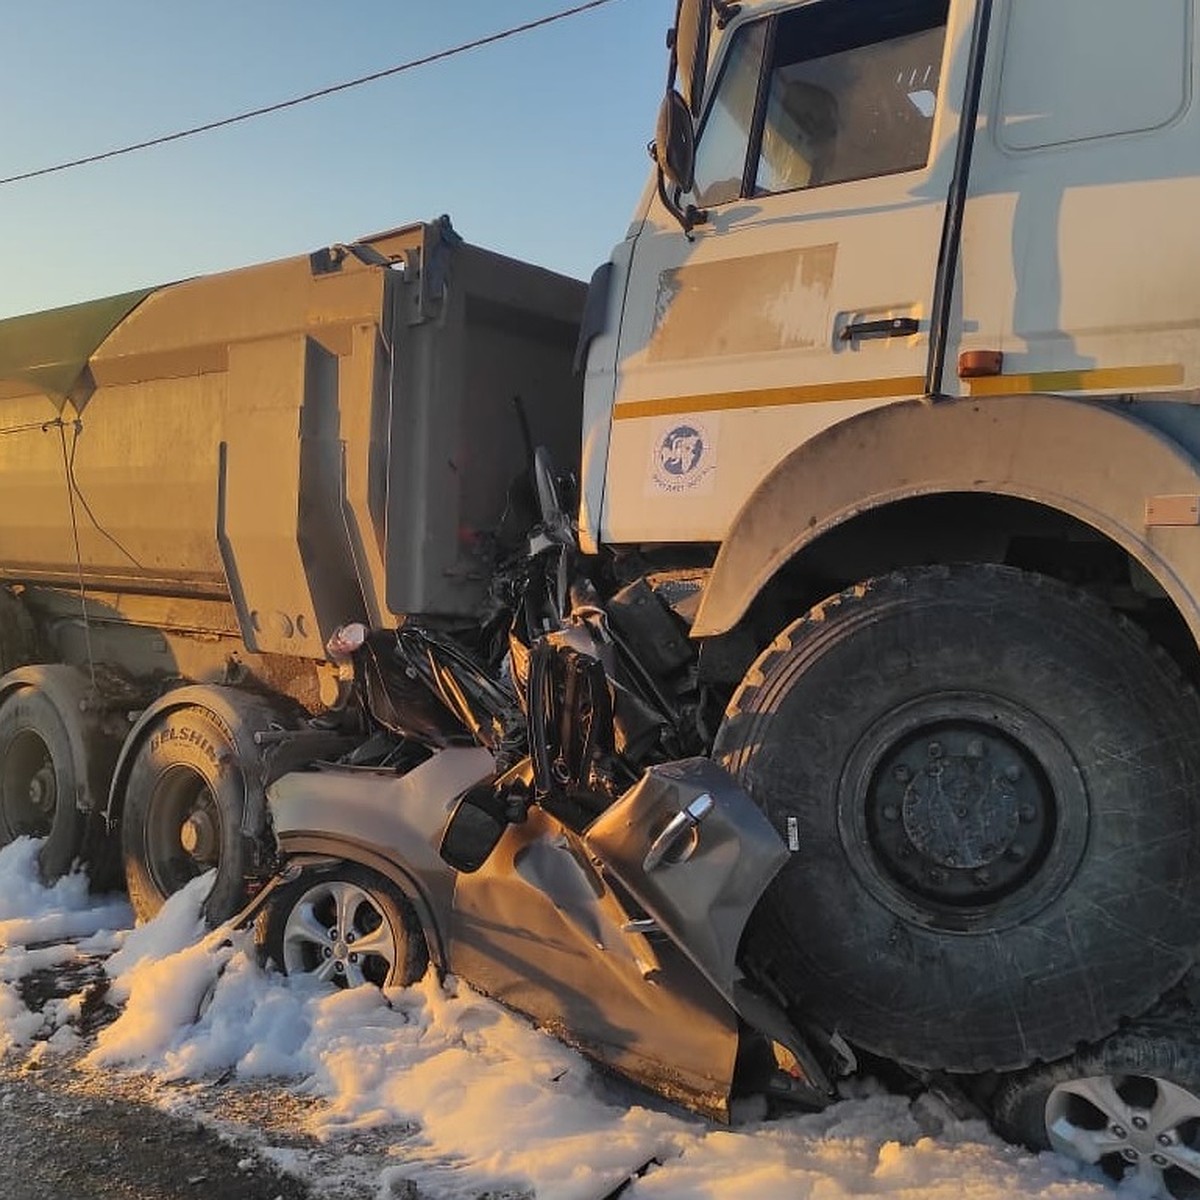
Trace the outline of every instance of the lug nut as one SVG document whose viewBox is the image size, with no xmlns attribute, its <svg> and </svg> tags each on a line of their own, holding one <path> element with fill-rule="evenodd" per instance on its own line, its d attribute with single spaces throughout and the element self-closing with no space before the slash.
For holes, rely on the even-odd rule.
<svg viewBox="0 0 1200 1200">
<path fill-rule="evenodd" d="M 347 932 L 345 939 L 346 943 L 349 944 L 353 943 L 355 939 L 355 936 L 353 932 Z"/>
<path fill-rule="evenodd" d="M 325 947 L 323 951 L 324 957 L 328 959 L 332 957 L 332 949 L 329 947 Z"/>
<path fill-rule="evenodd" d="M 1164 1168 L 1169 1165 L 1169 1161 L 1167 1157 L 1159 1153 L 1155 1153 L 1151 1155 L 1151 1160 L 1153 1164 L 1159 1167 Z"/>
<path fill-rule="evenodd" d="M 1128 1132 L 1124 1127 L 1118 1124 L 1114 1124 L 1110 1126 L 1110 1131 L 1113 1136 L 1122 1140 L 1128 1137 Z"/>
<path fill-rule="evenodd" d="M 968 814 L 968 808 L 964 805 L 957 805 L 954 810 L 956 817 L 960 818 L 966 818 Z"/>
<path fill-rule="evenodd" d="M 943 749 L 940 743 L 936 741 L 931 741 L 927 747 L 927 752 L 929 757 L 935 759 L 942 757 Z"/>
<path fill-rule="evenodd" d="M 335 972 L 339 974 L 343 973 L 345 968 L 343 963 L 340 960 L 335 963 Z"/>
<path fill-rule="evenodd" d="M 1137 1150 L 1132 1147 L 1127 1147 L 1121 1152 L 1122 1156 L 1126 1161 L 1135 1162 L 1139 1160 L 1139 1154 Z"/>
<path fill-rule="evenodd" d="M 1159 1145 L 1166 1147 L 1170 1146 L 1173 1144 L 1171 1136 L 1166 1133 L 1160 1133 L 1156 1139 Z"/>
<path fill-rule="evenodd" d="M 1146 1118 L 1140 1115 L 1136 1115 L 1131 1118 L 1131 1122 L 1135 1129 L 1140 1130 L 1145 1130 L 1148 1126 L 1148 1122 Z"/>
<path fill-rule="evenodd" d="M 359 956 L 357 953 L 350 953 L 349 958 L 350 963 L 355 964 L 358 962 Z"/>
</svg>

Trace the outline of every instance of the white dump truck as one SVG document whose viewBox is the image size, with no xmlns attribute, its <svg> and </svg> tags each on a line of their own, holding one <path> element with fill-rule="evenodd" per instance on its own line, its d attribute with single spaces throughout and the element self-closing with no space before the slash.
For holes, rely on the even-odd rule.
<svg viewBox="0 0 1200 1200">
<path fill-rule="evenodd" d="M 504 771 L 528 756 L 558 781 L 581 829 L 649 766 L 703 754 L 733 773 L 789 851 L 748 926 L 740 958 L 777 1004 L 871 1057 L 964 1085 L 1006 1132 L 1188 1195 L 1200 1176 L 1200 1034 L 1191 1010 L 1200 923 L 1200 243 L 1192 227 L 1200 199 L 1199 33 L 1192 0 L 744 0 L 680 0 L 652 179 L 629 230 L 589 288 L 461 243 L 446 222 L 415 226 L 289 260 L 0 323 L 0 801 L 2 835 L 41 834 L 49 872 L 84 854 L 101 874 L 118 843 L 131 898 L 143 917 L 196 873 L 217 868 L 209 913 L 226 917 L 273 868 L 266 787 L 293 767 L 316 758 L 405 770 L 458 738 L 488 749 Z M 543 678 L 558 725 L 515 716 L 527 671 L 509 634 L 526 579 L 509 566 L 535 507 L 513 486 L 537 442 L 579 474 L 568 611 L 604 626 L 616 648 L 611 705 L 578 676 Z M 339 626 L 369 630 L 350 661 Z"/>
</svg>

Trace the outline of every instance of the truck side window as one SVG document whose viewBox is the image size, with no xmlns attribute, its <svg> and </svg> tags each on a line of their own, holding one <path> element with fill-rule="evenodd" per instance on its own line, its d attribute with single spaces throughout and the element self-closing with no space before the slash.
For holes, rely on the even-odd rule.
<svg viewBox="0 0 1200 1200">
<path fill-rule="evenodd" d="M 770 57 L 766 110 L 756 177 L 755 194 L 781 192 L 918 169 L 927 164 L 937 101 L 949 0 L 820 0 L 779 16 Z"/>
<path fill-rule="evenodd" d="M 736 34 L 722 71 L 715 98 L 708 111 L 698 141 L 693 195 L 696 204 L 702 207 L 720 204 L 737 198 L 741 193 L 755 108 L 767 23 L 759 21 Z"/>
</svg>

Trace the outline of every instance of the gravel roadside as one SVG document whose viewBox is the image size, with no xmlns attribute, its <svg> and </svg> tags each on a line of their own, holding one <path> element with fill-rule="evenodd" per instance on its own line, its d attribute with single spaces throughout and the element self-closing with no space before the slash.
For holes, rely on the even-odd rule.
<svg viewBox="0 0 1200 1200">
<path fill-rule="evenodd" d="M 200 1197 L 228 1200 L 309 1200 L 313 1195 L 307 1185 L 260 1157 L 252 1147 L 222 1134 L 193 1117 L 174 1115 L 127 1095 L 92 1095 L 95 1080 L 76 1073 L 69 1063 L 55 1063 L 34 1071 L 0 1064 L 0 1196 L 5 1200 L 195 1200 Z"/>
</svg>

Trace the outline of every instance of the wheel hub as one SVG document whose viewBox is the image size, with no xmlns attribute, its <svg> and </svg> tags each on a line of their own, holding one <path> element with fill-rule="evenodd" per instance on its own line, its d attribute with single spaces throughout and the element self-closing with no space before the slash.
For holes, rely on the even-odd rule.
<svg viewBox="0 0 1200 1200">
<path fill-rule="evenodd" d="M 46 836 L 51 833 L 57 806 L 57 784 L 54 764 L 48 746 L 40 734 L 32 728 L 23 728 L 13 736 L 0 760 L 0 825 L 8 837 L 24 835 Z"/>
<path fill-rule="evenodd" d="M 892 710 L 864 731 L 847 759 L 838 787 L 838 818 L 844 852 L 862 882 L 886 909 L 921 926 L 963 932 L 998 930 L 1021 921 L 1048 905 L 1069 882 L 1088 836 L 1088 799 L 1074 760 L 1055 729 L 1033 713 L 999 696 L 972 691 L 930 692 Z"/>
<path fill-rule="evenodd" d="M 919 854 L 945 867 L 963 869 L 978 868 L 992 862 L 1012 845 L 1020 825 L 1015 791 L 1008 777 L 995 769 L 980 738 L 971 740 L 964 755 L 946 755 L 941 743 L 933 740 L 926 745 L 927 765 L 914 774 L 904 793 L 902 812 L 904 833 Z"/>
<path fill-rule="evenodd" d="M 53 815 L 56 802 L 56 787 L 53 766 L 48 760 L 30 779 L 28 793 L 30 805 L 40 813 L 47 815 Z"/>
<path fill-rule="evenodd" d="M 896 743 L 880 762 L 867 794 L 868 835 L 881 867 L 899 886 L 943 905 L 976 905 L 1018 889 L 1036 870 L 1053 827 L 1054 802 L 1041 771 L 1022 746 L 996 728 L 965 721 L 917 730 Z"/>
<path fill-rule="evenodd" d="M 180 843 L 185 853 L 199 862 L 210 863 L 218 860 L 218 829 L 210 813 L 202 808 L 189 814 L 180 829 Z"/>
</svg>

